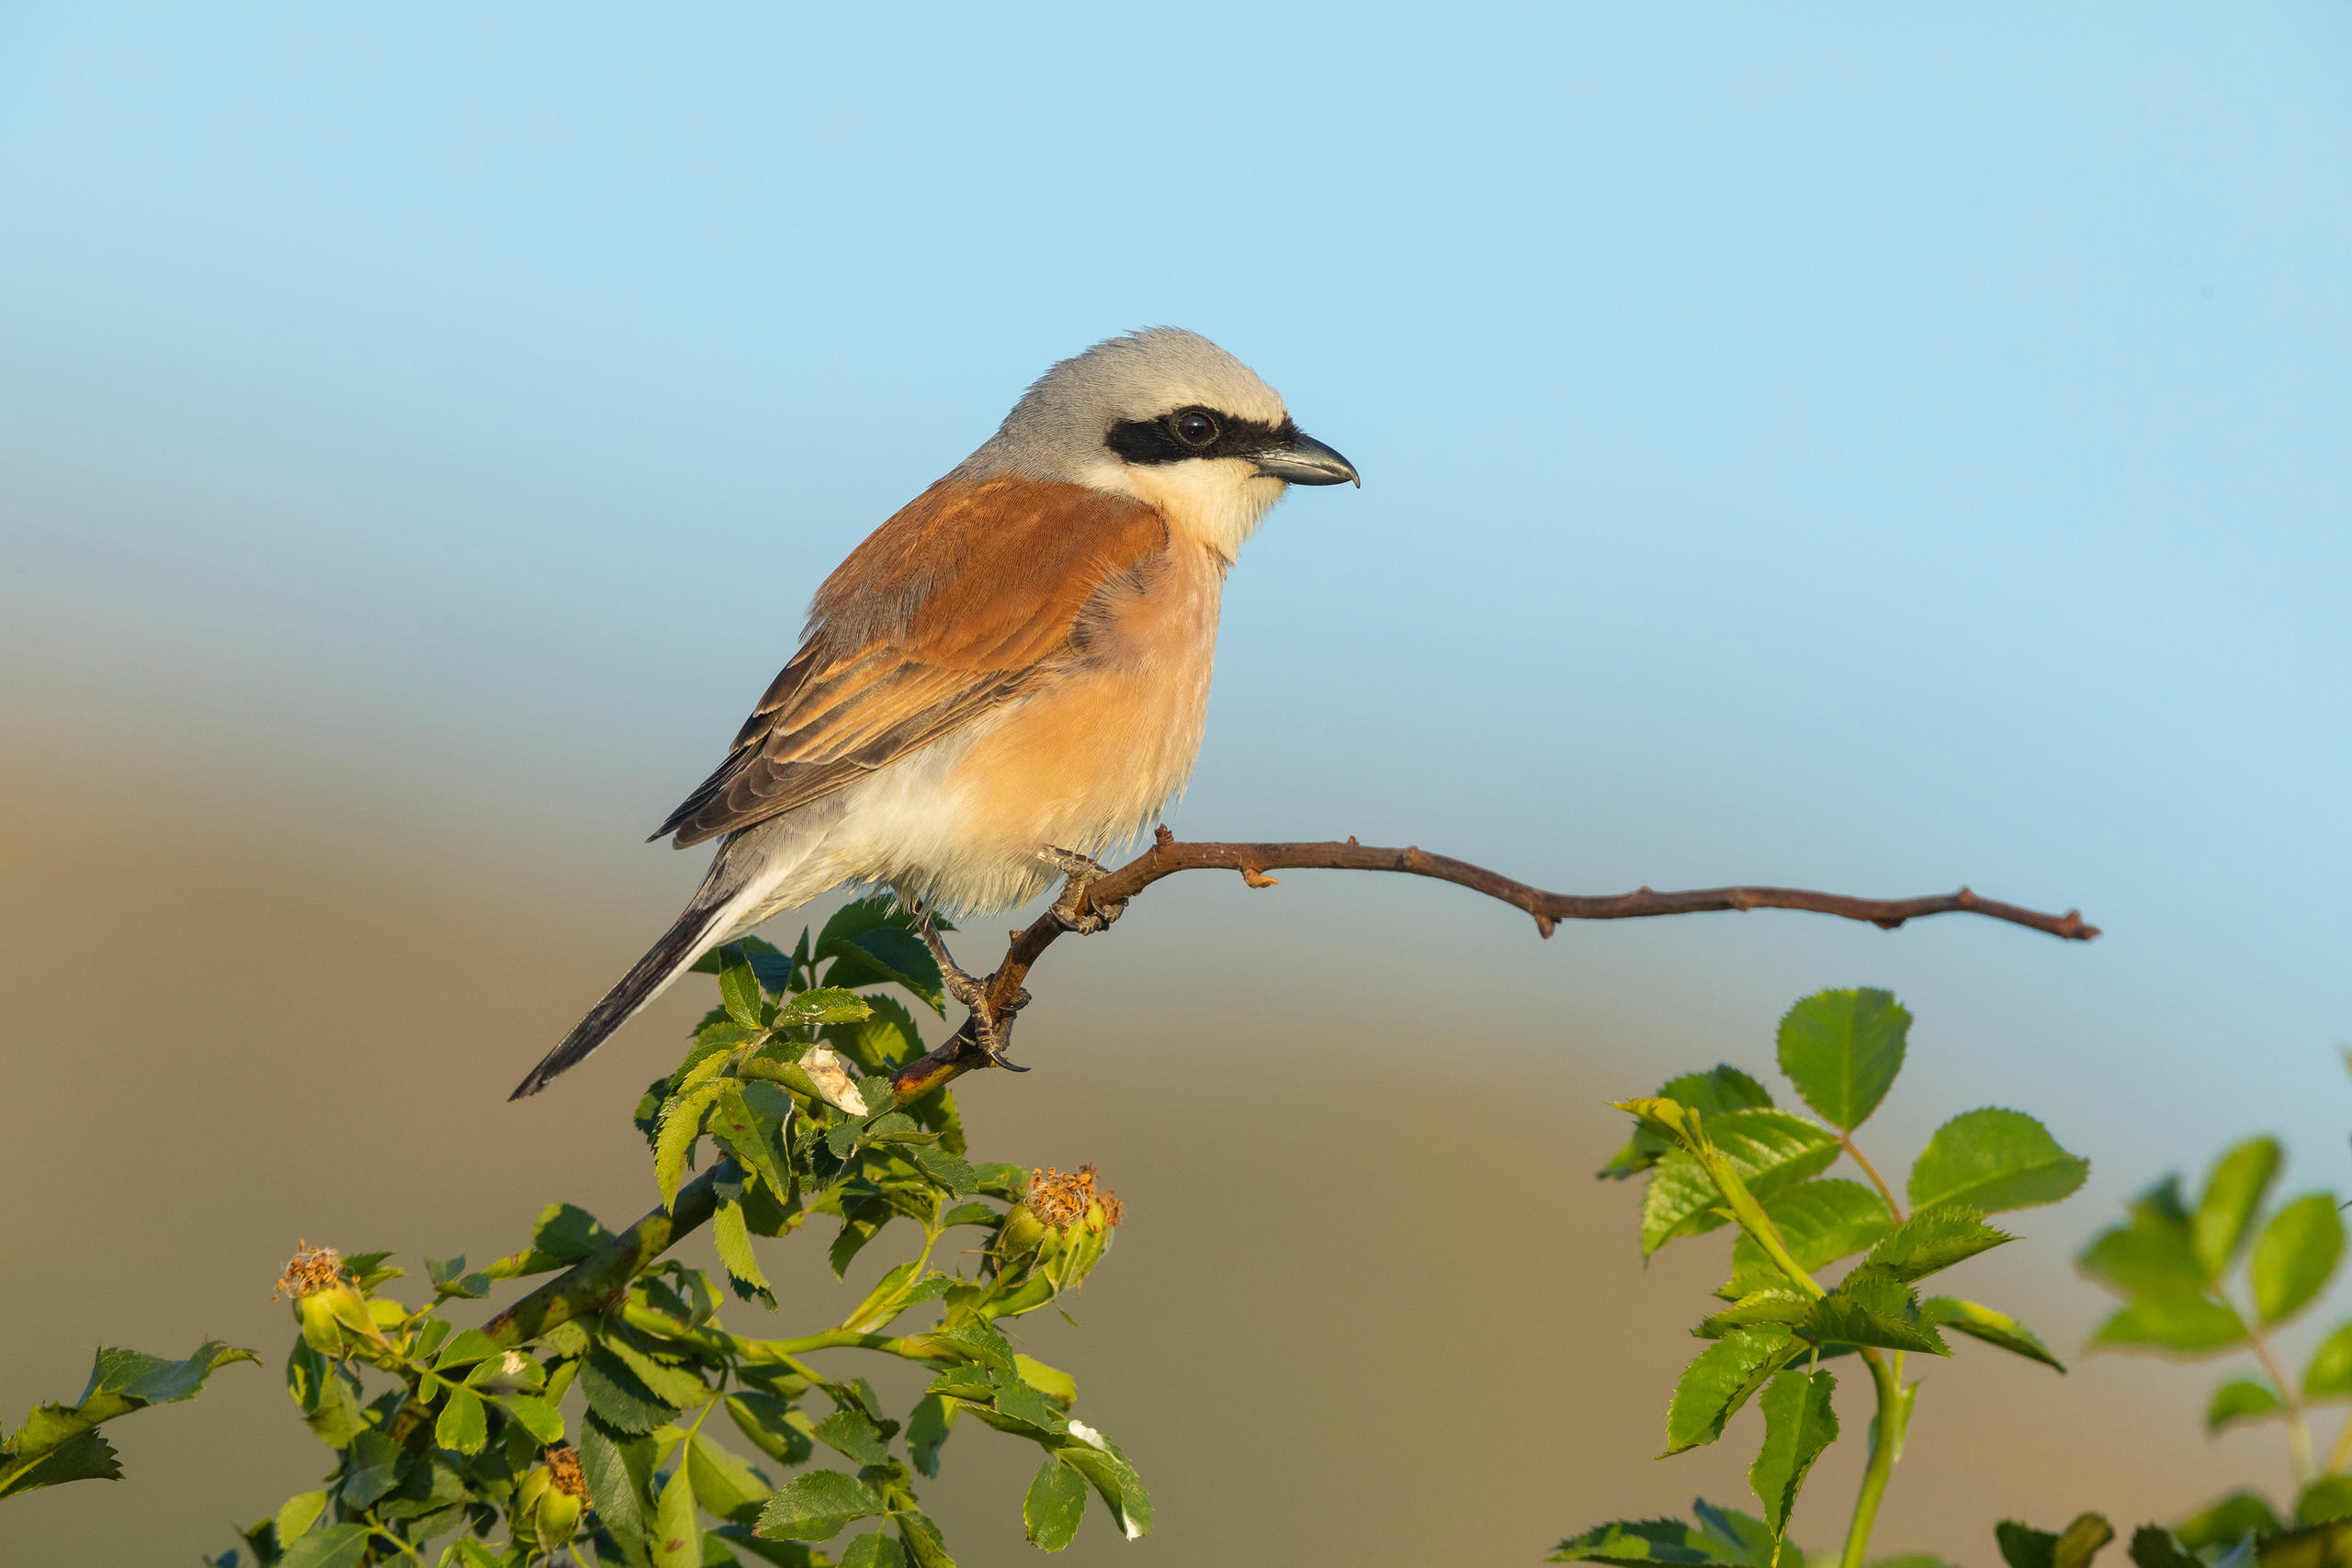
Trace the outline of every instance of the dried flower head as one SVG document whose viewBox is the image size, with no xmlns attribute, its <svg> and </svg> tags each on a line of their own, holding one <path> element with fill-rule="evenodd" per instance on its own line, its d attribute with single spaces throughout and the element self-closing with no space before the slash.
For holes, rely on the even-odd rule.
<svg viewBox="0 0 2352 1568">
<path fill-rule="evenodd" d="M 581 1458 L 576 1448 L 566 1445 L 548 1449 L 544 1455 L 544 1461 L 548 1471 L 550 1481 L 555 1489 L 566 1495 L 581 1499 L 585 1508 L 586 1485 Z"/>
<path fill-rule="evenodd" d="M 298 1302 L 346 1279 L 347 1275 L 340 1253 L 332 1247 L 311 1248 L 305 1239 L 299 1239 L 297 1254 L 289 1260 L 273 1292 L 272 1302 L 279 1300 L 289 1291 Z"/>
<path fill-rule="evenodd" d="M 1033 1171 L 1025 1202 L 1045 1224 L 1065 1232 L 1081 1221 L 1092 1204 L 1101 1203 L 1106 1229 L 1118 1227 L 1123 1218 L 1122 1205 L 1112 1191 L 1097 1185 L 1097 1168 L 1091 1163 L 1068 1175 L 1051 1168 Z"/>
</svg>

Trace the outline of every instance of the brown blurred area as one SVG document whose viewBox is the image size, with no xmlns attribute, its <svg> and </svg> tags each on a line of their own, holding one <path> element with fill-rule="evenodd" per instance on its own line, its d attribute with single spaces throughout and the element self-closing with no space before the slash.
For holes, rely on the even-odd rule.
<svg viewBox="0 0 2352 1568">
<path fill-rule="evenodd" d="M 1022 1322 L 1030 1350 L 1078 1375 L 1083 1413 L 1124 1443 L 1154 1491 L 1159 1529 L 1128 1546 L 1094 1513 L 1069 1562 L 1528 1564 L 1564 1534 L 1608 1517 L 1683 1509 L 1695 1494 L 1744 1507 L 1752 1411 L 1720 1448 L 1658 1462 L 1664 1404 L 1725 1242 L 1680 1243 L 1645 1271 L 1633 1241 L 1634 1190 L 1590 1179 L 1623 1131 L 1603 1102 L 1697 1062 L 1673 1023 L 1604 999 L 1605 970 L 1573 983 L 1608 1042 L 1593 1052 L 1514 998 L 1457 1032 L 1376 944 L 1299 938 L 1306 978 L 1285 989 L 1262 964 L 1228 982 L 1195 923 L 1156 922 L 1151 903 L 1251 924 L 1230 940 L 1280 952 L 1279 898 L 1223 884 L 1154 892 L 1113 935 L 1059 948 L 1039 972 L 1019 1048 L 1036 1071 L 968 1079 L 960 1092 L 977 1157 L 1101 1167 L 1130 1219 L 1067 1324 L 1046 1312 Z M 298 1237 L 346 1248 L 491 1257 L 514 1246 L 540 1205 L 561 1197 L 622 1224 L 653 1198 L 628 1109 L 702 998 L 677 995 L 545 1097 L 509 1106 L 506 1089 L 671 913 L 653 875 L 616 886 L 542 830 L 493 853 L 382 815 L 245 781 L 205 791 L 200 769 L 129 778 L 93 761 L 107 750 L 19 728 L 0 761 L 0 1148 L 5 1148 L 6 1289 L 0 1292 L 0 1397 L 9 1412 L 75 1393 L 100 1342 L 178 1356 L 209 1335 L 260 1349 L 265 1366 L 227 1368 L 201 1398 L 110 1426 L 129 1479 L 65 1486 L 0 1505 L 0 1562 L 189 1564 L 328 1468 L 279 1382 L 291 1324 L 269 1286 Z M 2123 1521 L 2177 1514 L 2268 1454 L 2204 1449 L 2175 1379 L 2152 1385 L 2136 1362 L 2086 1358 L 2066 1378 L 1972 1345 L 1928 1371 L 1914 1438 L 1884 1511 L 1878 1545 L 1988 1562 L 1997 1517 L 2052 1523 L 2095 1506 Z M 1030 1450 L 967 1423 L 925 1500 L 967 1565 L 1026 1560 L 1017 1513 Z M 1971 1266 L 1971 1292 L 2015 1307 L 2065 1353 L 2098 1310 L 2087 1286 L 2030 1283 L 2032 1240 Z M 765 1245 L 785 1305 L 775 1332 L 819 1328 L 854 1300 L 806 1237 Z M 1838 1401 L 1847 1429 L 1808 1491 L 1799 1537 L 1833 1548 L 1860 1469 L 1866 1404 L 1849 1390 Z M 1417 894 L 1396 927 L 1444 908 Z M 729 1324 L 758 1333 L 764 1314 L 738 1304 Z M 1527 937 L 1509 963 L 1555 960 Z"/>
</svg>

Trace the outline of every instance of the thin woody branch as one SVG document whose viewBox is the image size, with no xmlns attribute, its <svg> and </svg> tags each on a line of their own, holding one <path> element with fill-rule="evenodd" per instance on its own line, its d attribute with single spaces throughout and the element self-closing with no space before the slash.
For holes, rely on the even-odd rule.
<svg viewBox="0 0 2352 1568">
<path fill-rule="evenodd" d="M 1578 895 L 1547 892 L 1480 866 L 1409 846 L 1402 849 L 1362 845 L 1351 838 L 1344 842 L 1182 842 L 1162 826 L 1146 852 L 1078 890 L 1080 907 L 1099 911 L 1119 904 L 1163 877 L 1191 870 L 1218 869 L 1238 872 L 1252 888 L 1272 886 L 1272 870 L 1324 869 L 1401 873 L 1450 882 L 1519 908 L 1533 917 L 1540 935 L 1548 939 L 1559 921 L 1635 919 L 1717 911 L 1780 908 L 1826 914 L 1895 929 L 1915 919 L 1947 913 L 1971 913 L 2072 941 L 2094 941 L 2101 932 L 2071 908 L 2062 917 L 1983 897 L 1965 887 L 1951 894 L 1887 900 L 1774 886 L 1736 886 L 1660 893 L 1645 886 L 1618 895 Z M 988 981 L 987 1002 L 1010 1018 L 1028 971 L 1066 929 L 1049 913 L 1013 935 L 1003 962 Z M 988 1062 L 968 1023 L 938 1049 L 899 1075 L 926 1088 Z"/>
</svg>

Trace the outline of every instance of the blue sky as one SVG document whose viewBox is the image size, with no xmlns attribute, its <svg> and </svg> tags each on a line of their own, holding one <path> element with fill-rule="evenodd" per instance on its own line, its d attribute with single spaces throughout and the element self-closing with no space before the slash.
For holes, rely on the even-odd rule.
<svg viewBox="0 0 2352 1568">
<path fill-rule="evenodd" d="M 1951 887 L 2086 911 L 2111 934 L 2087 951 L 1939 921 L 1892 937 L 1779 918 L 1577 933 L 1540 949 L 1440 901 L 1481 971 L 1622 973 L 1689 1010 L 1695 1060 L 1815 985 L 1879 979 L 1933 1000 L 1982 1099 L 2031 1069 L 2069 1103 L 2115 1192 L 2257 1124 L 2288 1130 L 2312 1179 L 2341 1179 L 2346 997 L 2352 468 L 2352 19 L 2340 6 L 1743 10 L 1662 7 L 856 8 L 136 9 L 18 4 L 1 20 L 0 692 L 25 734 L 180 788 L 266 778 L 329 819 L 573 845 L 650 931 L 691 867 L 630 845 L 700 776 L 790 648 L 808 592 L 850 544 L 974 445 L 1044 365 L 1119 329 L 1170 321 L 1207 332 L 1261 369 L 1366 481 L 1285 502 L 1233 577 L 1208 748 L 1177 826 L 1186 835 L 1414 840 L 1578 891 L 1759 879 L 1889 894 Z M 1346 922 L 1374 892 L 1300 881 L 1344 942 L 1392 940 Z M 1508 1032 L 1532 1050 L 1577 1024 L 1521 1010 Z"/>
</svg>

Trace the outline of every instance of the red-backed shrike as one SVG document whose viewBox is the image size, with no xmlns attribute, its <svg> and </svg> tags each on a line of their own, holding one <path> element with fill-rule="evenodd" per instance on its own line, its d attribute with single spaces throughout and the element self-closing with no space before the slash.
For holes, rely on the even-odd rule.
<svg viewBox="0 0 2352 1568">
<path fill-rule="evenodd" d="M 1358 479 L 1345 457 L 1296 430 L 1277 393 L 1231 355 L 1188 331 L 1154 329 L 1107 341 L 1055 366 L 1029 389 L 989 441 L 865 540 L 818 590 L 800 647 L 740 730 L 726 759 L 656 832 L 682 847 L 720 839 L 710 871 L 677 922 L 515 1089 L 531 1095 L 589 1054 L 708 950 L 842 884 L 887 885 L 915 908 L 965 913 L 1008 908 L 1035 897 L 1057 874 L 1140 832 L 1189 778 L 1201 742 L 1224 577 L 1239 547 L 1290 484 L 1325 485 Z"/>
</svg>

